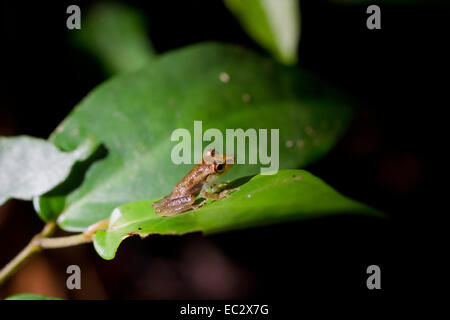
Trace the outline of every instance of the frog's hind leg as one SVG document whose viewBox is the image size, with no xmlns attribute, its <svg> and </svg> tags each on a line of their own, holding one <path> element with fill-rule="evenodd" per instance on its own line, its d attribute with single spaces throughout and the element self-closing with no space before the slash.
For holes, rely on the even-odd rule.
<svg viewBox="0 0 450 320">
<path fill-rule="evenodd" d="M 187 211 L 191 209 L 193 209 L 193 204 L 195 201 L 195 197 L 193 196 L 184 196 L 186 197 L 181 197 L 172 199 L 168 199 L 159 206 L 155 208 L 156 215 L 157 214 L 161 216 L 170 216 Z"/>
<path fill-rule="evenodd" d="M 156 209 L 157 208 L 163 206 L 167 201 L 168 203 L 169 197 L 170 196 L 166 196 L 161 199 L 152 203 L 152 207 Z"/>
</svg>

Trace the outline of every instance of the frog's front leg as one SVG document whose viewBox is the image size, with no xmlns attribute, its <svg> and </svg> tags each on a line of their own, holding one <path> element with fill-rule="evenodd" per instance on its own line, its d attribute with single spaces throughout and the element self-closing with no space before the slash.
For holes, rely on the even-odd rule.
<svg viewBox="0 0 450 320">
<path fill-rule="evenodd" d="M 213 184 L 212 188 L 216 191 L 213 192 L 217 192 L 222 189 L 223 189 L 230 184 L 230 180 L 226 180 L 225 182 L 221 182 L 217 184 Z"/>
<path fill-rule="evenodd" d="M 219 192 L 220 188 L 217 187 L 217 185 L 215 185 L 210 188 L 212 192 L 208 192 L 206 188 L 202 188 L 200 192 L 200 197 L 207 199 L 216 200 L 217 200 L 221 199 L 225 197 L 229 197 L 232 195 L 228 193 L 239 189 L 240 188 L 226 189 Z"/>
<path fill-rule="evenodd" d="M 163 205 L 155 207 L 155 211 L 157 215 L 164 216 L 171 216 L 180 213 L 184 212 L 191 209 L 197 208 L 192 205 L 195 201 L 195 196 L 191 195 L 187 195 L 189 196 L 184 196 L 176 198 L 166 200 Z"/>
</svg>

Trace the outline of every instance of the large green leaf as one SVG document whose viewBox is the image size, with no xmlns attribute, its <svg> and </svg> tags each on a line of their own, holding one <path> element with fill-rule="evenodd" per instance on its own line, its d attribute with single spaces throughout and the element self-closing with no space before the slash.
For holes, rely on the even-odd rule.
<svg viewBox="0 0 450 320">
<path fill-rule="evenodd" d="M 286 64 L 292 64 L 296 62 L 297 58 L 297 52 L 300 35 L 300 19 L 299 0 L 224 0 L 229 9 L 233 12 L 249 35 L 253 37 L 258 43 L 269 51 L 282 62 Z"/>
<path fill-rule="evenodd" d="M 46 216 L 63 212 L 58 220 L 60 226 L 67 231 L 80 231 L 92 224 L 109 216 L 114 208 L 129 202 L 156 198 L 169 193 L 172 188 L 190 169 L 193 165 L 174 165 L 171 160 L 171 150 L 176 143 L 169 139 L 176 128 L 187 128 L 192 134 L 194 120 L 203 120 L 203 129 L 216 127 L 224 132 L 226 128 L 280 128 L 280 168 L 294 168 L 304 166 L 323 156 L 336 142 L 347 126 L 351 117 L 351 107 L 335 91 L 325 86 L 317 79 L 295 68 L 287 68 L 237 46 L 218 44 L 200 44 L 165 54 L 139 71 L 114 78 L 101 85 L 86 97 L 60 125 L 51 137 L 54 143 L 64 149 L 73 148 L 89 135 L 97 137 L 108 150 L 107 157 L 90 166 L 80 187 L 69 193 L 64 202 L 64 207 L 56 212 L 45 212 Z M 229 179 L 259 173 L 259 165 L 236 165 L 227 177 Z M 43 205 L 53 199 L 50 195 L 40 199 L 41 210 L 52 210 L 50 206 Z"/>
<path fill-rule="evenodd" d="M 29 293 L 21 293 L 23 294 L 19 294 L 8 297 L 4 300 L 63 300 L 62 298 L 46 296 L 44 295 Z"/>
<path fill-rule="evenodd" d="M 0 137 L 0 205 L 8 199 L 13 198 L 25 200 L 29 200 L 48 191 L 66 179 L 69 174 L 72 167 L 75 162 L 84 160 L 96 150 L 98 143 L 93 139 L 86 139 L 78 148 L 71 152 L 62 152 L 53 144 L 45 140 L 26 136 L 17 136 L 15 137 Z"/>
<path fill-rule="evenodd" d="M 107 230 L 97 232 L 94 239 L 94 245 L 99 255 L 106 259 L 113 259 L 120 242 L 131 235 L 137 234 L 143 237 L 153 234 L 183 234 L 189 232 L 200 231 L 207 234 L 256 226 L 335 214 L 352 214 L 357 213 L 373 215 L 381 215 L 378 211 L 356 201 L 350 199 L 340 194 L 321 180 L 304 170 L 283 170 L 274 175 L 258 175 L 253 177 L 247 182 L 241 185 L 239 190 L 233 193 L 231 197 L 205 204 L 201 209 L 169 217 L 162 217 L 155 214 L 151 205 L 154 200 L 146 200 L 127 204 L 115 209 L 111 216 L 109 225 Z"/>
</svg>

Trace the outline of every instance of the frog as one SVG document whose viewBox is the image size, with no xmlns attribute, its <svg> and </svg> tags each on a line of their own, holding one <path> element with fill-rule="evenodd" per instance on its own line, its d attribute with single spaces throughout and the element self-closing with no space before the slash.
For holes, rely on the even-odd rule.
<svg viewBox="0 0 450 320">
<path fill-rule="evenodd" d="M 193 168 L 176 184 L 170 194 L 159 200 L 152 203 L 152 207 L 155 209 L 155 213 L 160 216 L 171 216 L 185 212 L 189 210 L 195 210 L 200 208 L 205 204 L 208 199 L 215 200 L 219 200 L 225 197 L 230 197 L 232 191 L 239 190 L 239 188 L 225 189 L 222 188 L 230 183 L 228 182 L 220 184 L 215 184 L 214 181 L 223 176 L 233 168 L 234 164 L 234 156 L 219 153 L 214 149 L 206 151 L 201 163 L 195 164 Z M 194 204 L 197 196 L 204 198 L 200 203 Z"/>
</svg>

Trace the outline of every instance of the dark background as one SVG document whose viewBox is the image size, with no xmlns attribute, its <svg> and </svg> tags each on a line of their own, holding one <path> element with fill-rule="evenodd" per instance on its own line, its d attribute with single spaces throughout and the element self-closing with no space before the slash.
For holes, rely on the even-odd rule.
<svg viewBox="0 0 450 320">
<path fill-rule="evenodd" d="M 430 252 L 423 239 L 427 224 L 435 213 L 426 201 L 429 195 L 433 164 L 429 157 L 441 148 L 435 128 L 436 115 L 442 107 L 448 83 L 443 63 L 448 55 L 444 43 L 448 41 L 446 18 L 448 7 L 434 4 L 404 5 L 380 4 L 382 30 L 367 30 L 366 24 L 368 4 L 347 6 L 321 1 L 301 1 L 302 27 L 299 51 L 299 66 L 312 72 L 356 98 L 360 107 L 350 129 L 332 152 L 307 170 L 320 177 L 344 194 L 387 212 L 391 218 L 384 220 L 356 217 L 327 218 L 227 233 L 205 237 L 198 234 L 183 236 L 152 236 L 144 240 L 132 238 L 122 243 L 115 260 L 103 261 L 89 245 L 79 247 L 47 251 L 35 257 L 0 289 L 0 297 L 21 292 L 34 292 L 75 299 L 150 299 L 245 298 L 294 299 L 305 296 L 355 297 L 362 299 L 398 296 L 407 292 L 414 295 L 421 282 L 422 264 L 433 264 L 430 256 L 418 256 Z M 6 0 L 2 5 L 2 100 L 0 112 L 0 136 L 25 134 L 46 138 L 77 102 L 106 77 L 93 58 L 71 45 L 66 26 L 66 7 L 71 4 L 80 4 L 82 16 L 93 2 L 61 1 L 55 4 L 30 2 L 25 4 Z M 265 54 L 246 34 L 221 1 L 152 1 L 146 4 L 136 1 L 124 1 L 148 15 L 149 36 L 158 54 L 197 42 L 212 40 L 239 43 Z M 28 202 L 10 201 L 0 209 L 0 264 L 4 266 L 43 226 Z M 382 273 L 382 290 L 375 292 L 366 289 L 366 267 L 372 264 L 380 265 Z M 66 266 L 78 264 L 82 271 L 82 291 L 66 290 Z M 417 229 L 415 223 L 420 219 L 422 226 Z"/>
</svg>

